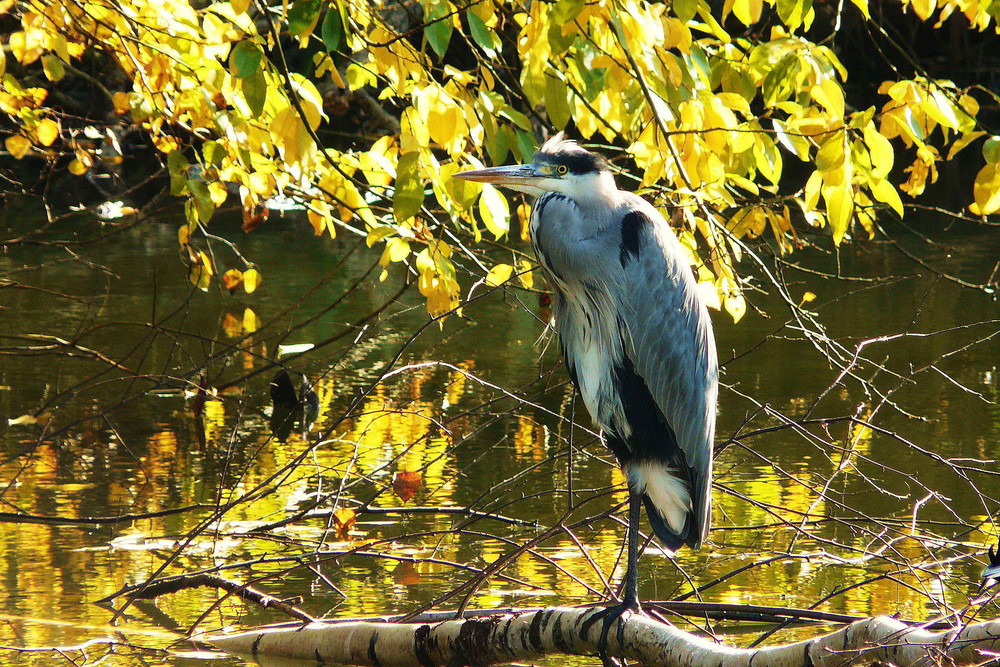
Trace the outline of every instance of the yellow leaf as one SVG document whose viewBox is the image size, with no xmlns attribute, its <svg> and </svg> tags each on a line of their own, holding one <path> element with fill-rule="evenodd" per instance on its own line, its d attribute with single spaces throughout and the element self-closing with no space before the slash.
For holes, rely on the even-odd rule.
<svg viewBox="0 0 1000 667">
<path fill-rule="evenodd" d="M 192 284 L 200 290 L 207 291 L 211 283 L 211 278 L 214 272 L 210 259 L 203 251 L 194 251 L 188 245 L 189 251 L 190 268 L 189 271 L 189 279 Z"/>
<path fill-rule="evenodd" d="M 329 211 L 323 212 L 316 207 L 314 201 L 314 205 L 309 208 L 307 212 L 307 217 L 314 230 L 315 236 L 320 236 L 327 229 L 329 220 Z M 331 235 L 333 235 L 333 230 L 332 225 L 329 225 L 331 230 Z"/>
<path fill-rule="evenodd" d="M 208 190 L 211 201 L 217 205 L 215 206 L 220 206 L 225 203 L 228 197 L 228 191 L 224 183 L 215 181 L 208 184 Z"/>
<path fill-rule="evenodd" d="M 891 170 L 894 162 L 894 152 L 890 141 L 876 130 L 873 124 L 870 123 L 863 128 L 863 134 L 864 142 L 868 149 L 871 158 L 872 164 L 878 176 L 885 178 Z"/>
<path fill-rule="evenodd" d="M 844 144 L 845 134 L 839 131 L 832 134 L 820 147 L 816 155 L 815 162 L 817 169 L 823 172 L 831 172 L 840 168 L 843 164 L 846 156 Z"/>
<path fill-rule="evenodd" d="M 22 135 L 16 134 L 5 139 L 5 147 L 12 157 L 19 160 L 23 158 L 32 147 L 31 141 Z"/>
<path fill-rule="evenodd" d="M 243 273 L 243 283 L 245 291 L 249 294 L 254 292 L 260 284 L 262 280 L 261 276 L 258 270 L 252 267 Z"/>
<path fill-rule="evenodd" d="M 986 135 L 986 131 L 972 131 L 964 134 L 958 139 L 956 139 L 949 150 L 946 160 L 950 160 L 960 151 L 972 142 L 982 136 Z"/>
<path fill-rule="evenodd" d="M 387 239 L 382 255 L 381 254 L 380 263 L 385 266 L 392 262 L 398 262 L 402 261 L 408 257 L 410 252 L 410 247 L 407 240 L 397 237 Z"/>
<path fill-rule="evenodd" d="M 180 142 L 174 137 L 163 135 L 156 135 L 153 139 L 154 146 L 162 153 L 167 154 L 174 150 L 179 150 L 181 147 Z"/>
<path fill-rule="evenodd" d="M 871 19 L 868 2 L 867 0 L 852 0 L 853 4 L 861 11 L 867 21 Z"/>
<path fill-rule="evenodd" d="M 485 279 L 486 285 L 494 286 L 498 286 L 503 284 L 509 280 L 513 272 L 513 266 L 506 264 L 499 264 L 490 269 Z"/>
<path fill-rule="evenodd" d="M 479 203 L 479 210 L 481 218 L 489 231 L 498 239 L 509 231 L 509 207 L 506 198 L 490 185 L 484 184 Z"/>
<path fill-rule="evenodd" d="M 804 210 L 807 212 L 815 211 L 818 205 L 822 183 L 822 173 L 817 170 L 810 175 L 804 190 Z"/>
<path fill-rule="evenodd" d="M 842 87 L 833 79 L 827 78 L 811 88 L 810 94 L 814 101 L 820 104 L 833 118 L 838 119 L 843 118 L 845 105 L 844 97 Z"/>
<path fill-rule="evenodd" d="M 989 215 L 1000 210 L 1000 164 L 987 164 L 978 173 L 974 182 L 974 204 L 970 206 L 970 210 L 976 215 Z"/>
<path fill-rule="evenodd" d="M 534 288 L 534 273 L 532 265 L 528 260 L 520 259 L 517 263 L 517 267 L 519 274 L 519 279 L 521 283 L 525 288 L 530 289 Z"/>
<path fill-rule="evenodd" d="M 887 180 L 887 179 L 883 179 L 871 185 L 870 190 L 875 199 L 890 206 L 901 218 L 904 213 L 901 199 L 895 187 Z"/>
<path fill-rule="evenodd" d="M 934 88 L 930 93 L 927 99 L 921 103 L 920 108 L 930 117 L 943 126 L 957 130 L 960 124 L 956 114 L 954 103 L 948 98 L 940 88 Z"/>
<path fill-rule="evenodd" d="M 53 82 L 59 82 L 65 75 L 65 69 L 62 61 L 57 56 L 50 54 L 45 54 L 42 58 L 43 71 L 48 79 Z"/>
<path fill-rule="evenodd" d="M 853 214 L 853 205 L 852 190 L 849 182 L 844 181 L 840 183 L 823 187 L 822 192 L 835 245 L 839 245 L 846 234 Z"/>
<path fill-rule="evenodd" d="M 760 18 L 762 10 L 763 4 L 762 0 L 735 0 L 733 7 L 733 13 L 738 19 L 746 25 L 750 25 L 757 22 Z"/>
<path fill-rule="evenodd" d="M 250 5 L 251 0 L 230 0 L 230 4 L 233 10 L 236 15 L 244 14 L 248 9 Z"/>
<path fill-rule="evenodd" d="M 910 4 L 916 14 L 923 20 L 927 20 L 933 13 L 936 7 L 936 0 L 910 0 Z"/>
</svg>

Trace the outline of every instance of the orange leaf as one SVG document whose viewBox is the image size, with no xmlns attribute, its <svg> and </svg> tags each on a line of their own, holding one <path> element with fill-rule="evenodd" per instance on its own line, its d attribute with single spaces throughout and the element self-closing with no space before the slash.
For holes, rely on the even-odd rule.
<svg viewBox="0 0 1000 667">
<path fill-rule="evenodd" d="M 356 522 L 357 515 L 355 510 L 347 508 L 338 508 L 334 510 L 333 517 L 336 530 L 341 537 L 346 538 L 349 532 Z"/>
<path fill-rule="evenodd" d="M 249 233 L 268 220 L 269 208 L 265 207 L 250 206 L 243 209 L 243 222 L 242 229 L 245 233 Z"/>
<path fill-rule="evenodd" d="M 411 499 L 422 485 L 423 480 L 421 471 L 401 471 L 395 473 L 393 478 L 392 485 L 393 490 L 400 499 L 404 503 Z"/>
<path fill-rule="evenodd" d="M 244 281 L 244 273 L 237 269 L 230 269 L 223 274 L 222 278 L 224 286 L 232 293 L 234 293 Z"/>
</svg>

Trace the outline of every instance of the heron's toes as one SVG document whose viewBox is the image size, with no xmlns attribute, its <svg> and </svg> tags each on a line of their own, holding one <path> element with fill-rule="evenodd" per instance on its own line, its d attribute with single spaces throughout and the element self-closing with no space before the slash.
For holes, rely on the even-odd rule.
<svg viewBox="0 0 1000 667">
<path fill-rule="evenodd" d="M 601 633 L 597 643 L 598 655 L 602 661 L 603 667 L 620 667 L 625 661 L 609 655 L 607 651 L 609 634 L 612 626 L 618 621 L 616 636 L 620 647 L 624 647 L 624 628 L 629 616 L 643 613 L 641 606 L 636 602 L 625 601 L 597 611 L 584 622 L 581 629 L 586 634 L 599 619 L 602 623 Z"/>
</svg>

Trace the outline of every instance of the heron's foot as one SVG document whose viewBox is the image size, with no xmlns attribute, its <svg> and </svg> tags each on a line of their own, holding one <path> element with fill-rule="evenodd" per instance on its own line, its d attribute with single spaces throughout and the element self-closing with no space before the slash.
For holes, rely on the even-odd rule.
<svg viewBox="0 0 1000 667">
<path fill-rule="evenodd" d="M 609 606 L 596 612 L 584 622 L 581 629 L 586 634 L 597 620 L 602 622 L 601 633 L 597 643 L 598 649 L 598 655 L 602 661 L 603 667 L 619 667 L 625 662 L 607 654 L 609 633 L 613 625 L 618 622 L 616 635 L 619 647 L 624 647 L 624 628 L 628 617 L 634 614 L 645 614 L 637 600 L 626 600 L 620 603 Z"/>
</svg>

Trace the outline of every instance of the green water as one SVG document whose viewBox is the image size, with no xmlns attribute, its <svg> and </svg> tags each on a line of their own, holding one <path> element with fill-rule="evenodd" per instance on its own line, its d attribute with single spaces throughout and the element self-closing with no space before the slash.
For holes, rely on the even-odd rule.
<svg viewBox="0 0 1000 667">
<path fill-rule="evenodd" d="M 11 244 L 0 258 L 0 299 L 0 511 L 46 518 L 0 522 L 2 646 L 43 648 L 111 638 L 120 644 L 87 649 L 91 660 L 107 654 L 114 664 L 194 664 L 209 658 L 181 640 L 185 632 L 285 620 L 205 587 L 174 593 L 115 612 L 93 603 L 131 583 L 226 566 L 216 574 L 282 598 L 303 597 L 298 606 L 313 616 L 343 617 L 408 612 L 425 605 L 454 609 L 464 598 L 442 596 L 531 541 L 531 547 L 474 588 L 468 605 L 484 608 L 591 603 L 620 580 L 623 526 L 605 515 L 624 499 L 622 479 L 592 432 L 582 404 L 574 400 L 553 338 L 542 336 L 547 313 L 534 292 L 478 288 L 462 316 L 429 326 L 420 295 L 398 265 L 380 282 L 377 255 L 356 238 L 316 239 L 294 213 L 243 236 L 236 219 L 213 222 L 213 230 L 259 266 L 265 281 L 253 295 L 192 291 L 170 219 L 151 221 L 84 245 Z M 724 386 L 720 396 L 714 530 L 704 550 L 670 560 L 650 546 L 640 564 L 642 599 L 692 598 L 693 585 L 705 601 L 808 607 L 858 615 L 891 613 L 918 620 L 964 607 L 974 595 L 986 545 L 994 543 L 1000 430 L 1000 307 L 990 295 L 939 276 L 908 258 L 902 249 L 966 282 L 987 282 L 1000 255 L 1000 232 L 939 227 L 927 219 L 922 229 L 944 243 L 936 247 L 901 231 L 896 243 L 851 244 L 835 255 L 828 238 L 777 263 L 760 247 L 768 272 L 781 271 L 792 301 L 803 301 L 828 340 L 808 339 L 759 267 L 743 259 L 752 307 L 740 324 L 713 312 Z M 326 342 L 287 365 L 309 377 L 320 395 L 320 415 L 310 434 L 280 442 L 270 436 L 268 387 L 279 345 Z M 329 516 L 297 517 L 318 502 L 316 510 L 369 505 L 346 533 Z M 746 645 L 767 628 L 714 622 L 710 627 L 723 640 Z M 79 222 L 54 228 L 44 241 L 88 238 L 94 230 Z M 211 243 L 220 268 L 241 266 L 224 242 Z M 3 650 L 0 661 L 51 663 L 54 653 L 27 656 Z M 125 516 L 131 520 L 73 525 L 50 520 Z M 386 513 L 411 506 L 449 508 L 451 513 Z M 405 501 L 400 473 L 420 473 Z M 798 627 L 770 640 L 807 636 L 819 630 Z M 511 519 L 475 518 L 456 511 L 469 508 Z M 40 424 L 7 424 L 22 415 L 41 415 Z M 992 602 L 979 613 L 996 616 Z"/>
</svg>

